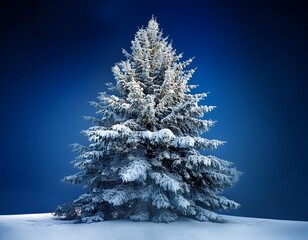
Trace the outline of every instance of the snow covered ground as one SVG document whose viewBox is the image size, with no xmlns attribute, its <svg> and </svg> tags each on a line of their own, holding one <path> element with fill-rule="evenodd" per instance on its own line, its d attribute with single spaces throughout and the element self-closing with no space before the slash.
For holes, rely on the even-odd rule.
<svg viewBox="0 0 308 240">
<path fill-rule="evenodd" d="M 181 218 L 176 222 L 165 224 L 158 224 L 147 222 L 138 223 L 125 220 L 118 220 L 87 224 L 75 224 L 71 222 L 58 220 L 50 214 L 44 214 L 12 215 L 4 215 L 0 216 L 0 240 L 125 240 L 185 240 L 268 240 L 308 240 L 308 222 L 290 221 L 251 218 L 241 217 L 225 216 L 227 223 L 216 223 L 200 222 L 185 218 Z"/>
</svg>

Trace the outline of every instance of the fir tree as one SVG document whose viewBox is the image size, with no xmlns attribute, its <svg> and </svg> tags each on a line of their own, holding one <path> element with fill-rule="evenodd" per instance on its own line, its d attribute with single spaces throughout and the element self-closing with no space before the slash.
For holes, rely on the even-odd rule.
<svg viewBox="0 0 308 240">
<path fill-rule="evenodd" d="M 202 155 L 199 151 L 215 149 L 224 142 L 217 140 L 210 140 L 200 136 L 214 126 L 214 121 L 203 119 L 204 114 L 214 109 L 214 106 L 200 105 L 200 101 L 205 98 L 207 94 L 192 94 L 190 90 L 197 86 L 187 84 L 195 69 L 186 70 L 192 59 L 181 61 L 182 54 L 177 54 L 168 39 L 163 36 L 156 19 L 152 18 L 149 22 L 147 27 L 138 30 L 132 43 L 131 52 L 123 50 L 126 60 L 115 64 L 112 69 L 117 85 L 109 84 L 109 90 L 114 94 L 100 93 L 97 102 L 90 102 L 97 110 L 98 118 L 90 117 L 85 118 L 95 125 L 82 132 L 88 137 L 90 143 L 87 147 L 74 143 L 73 148 L 79 154 L 73 163 L 80 171 L 74 175 L 63 178 L 66 182 L 87 187 L 87 192 L 74 201 L 61 205 L 56 209 L 55 214 L 64 219 L 86 222 L 101 221 L 110 219 L 127 218 L 136 221 L 171 222 L 179 216 L 188 216 L 200 221 L 221 221 L 221 217 L 212 210 L 226 210 L 239 207 L 237 203 L 218 194 L 225 189 L 232 186 L 238 179 L 239 173 L 236 169 L 231 167 L 231 163 L 211 155 Z"/>
</svg>

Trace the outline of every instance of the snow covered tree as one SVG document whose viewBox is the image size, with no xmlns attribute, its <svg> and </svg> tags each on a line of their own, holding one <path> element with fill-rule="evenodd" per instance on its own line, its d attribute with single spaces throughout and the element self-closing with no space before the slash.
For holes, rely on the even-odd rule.
<svg viewBox="0 0 308 240">
<path fill-rule="evenodd" d="M 82 132 L 88 137 L 90 143 L 87 147 L 74 143 L 73 148 L 79 154 L 73 163 L 80 171 L 74 175 L 65 177 L 66 182 L 87 187 L 87 192 L 74 201 L 58 206 L 54 214 L 64 219 L 86 222 L 101 221 L 110 219 L 127 218 L 136 221 L 171 222 L 179 216 L 188 216 L 200 221 L 222 221 L 221 217 L 212 210 L 226 210 L 239 207 L 238 203 L 219 195 L 224 189 L 232 186 L 238 179 L 239 173 L 230 162 L 223 160 L 211 155 L 202 155 L 199 151 L 215 149 L 224 142 L 205 138 L 201 135 L 206 132 L 214 125 L 214 121 L 203 119 L 203 115 L 216 107 L 199 104 L 208 94 L 192 94 L 190 90 L 197 86 L 187 84 L 195 69 L 186 70 L 192 59 L 181 61 L 182 54 L 177 54 L 168 39 L 163 36 L 156 19 L 152 18 L 149 22 L 147 27 L 138 30 L 132 43 L 130 52 L 123 50 L 126 60 L 115 64 L 112 70 L 117 84 L 108 84 L 111 94 L 100 93 L 97 102 L 90 102 L 96 108 L 98 117 L 85 117 L 95 125 Z"/>
</svg>

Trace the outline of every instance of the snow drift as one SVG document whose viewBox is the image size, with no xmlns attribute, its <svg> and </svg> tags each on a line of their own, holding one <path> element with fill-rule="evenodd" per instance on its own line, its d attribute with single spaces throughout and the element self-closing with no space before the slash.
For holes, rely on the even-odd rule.
<svg viewBox="0 0 308 240">
<path fill-rule="evenodd" d="M 63 221 L 59 220 L 49 213 L 42 214 L 14 215 L 6 215 L 0 216 L 0 239 L 3 240 L 105 240 L 157 240 L 185 240 L 189 239 L 194 240 L 290 240 L 304 240 L 308 239 L 308 222 L 262 219 L 230 216 L 224 216 L 226 223 L 199 222 L 188 218 L 180 218 L 176 221 L 168 224 L 157 224 L 149 222 L 132 222 L 128 220 L 117 220 L 87 224 L 76 224 L 70 221 Z"/>
</svg>

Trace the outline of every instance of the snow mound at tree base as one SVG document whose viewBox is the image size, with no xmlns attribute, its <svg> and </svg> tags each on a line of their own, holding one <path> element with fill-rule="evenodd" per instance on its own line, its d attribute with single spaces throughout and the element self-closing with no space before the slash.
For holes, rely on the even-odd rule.
<svg viewBox="0 0 308 240">
<path fill-rule="evenodd" d="M 241 240 L 307 240 L 308 238 L 308 222 L 277 220 L 251 218 L 228 216 L 223 216 L 227 223 L 220 223 L 200 222 L 186 218 L 180 218 L 175 222 L 164 224 L 158 224 L 150 222 L 132 222 L 128 220 L 118 220 L 87 224 L 76 224 L 72 222 L 59 220 L 49 213 L 42 214 L 12 215 L 4 215 L 0 216 L 0 239 L 5 240 L 101 240 L 180 240 Z"/>
</svg>

